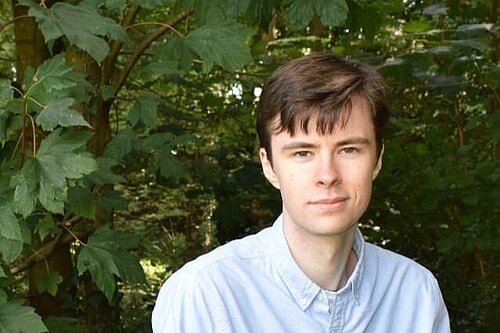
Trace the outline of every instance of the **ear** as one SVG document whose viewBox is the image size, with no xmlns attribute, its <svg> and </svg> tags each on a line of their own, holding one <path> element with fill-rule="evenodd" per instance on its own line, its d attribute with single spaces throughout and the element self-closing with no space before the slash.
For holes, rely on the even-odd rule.
<svg viewBox="0 0 500 333">
<path fill-rule="evenodd" d="M 373 171 L 372 176 L 372 181 L 376 179 L 382 167 L 383 154 L 384 154 L 385 147 L 386 146 L 382 145 L 381 151 Z"/>
<path fill-rule="evenodd" d="M 275 173 L 272 165 L 271 162 L 268 158 L 266 150 L 264 148 L 260 148 L 259 153 L 262 169 L 264 174 L 267 179 L 275 188 L 280 189 L 279 182 Z"/>
</svg>

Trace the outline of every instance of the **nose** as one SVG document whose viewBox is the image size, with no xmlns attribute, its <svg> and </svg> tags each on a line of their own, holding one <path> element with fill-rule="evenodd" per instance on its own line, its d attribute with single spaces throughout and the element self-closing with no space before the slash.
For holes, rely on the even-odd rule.
<svg viewBox="0 0 500 333">
<path fill-rule="evenodd" d="M 338 168 L 334 159 L 329 153 L 328 156 L 323 156 L 318 159 L 318 163 L 316 171 L 316 184 L 321 187 L 329 187 L 336 183 L 340 181 L 340 174 Z"/>
</svg>

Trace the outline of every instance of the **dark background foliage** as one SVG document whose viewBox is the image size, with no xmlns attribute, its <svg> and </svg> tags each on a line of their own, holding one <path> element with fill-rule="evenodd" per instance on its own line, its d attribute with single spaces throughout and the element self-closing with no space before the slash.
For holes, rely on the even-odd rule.
<svg viewBox="0 0 500 333">
<path fill-rule="evenodd" d="M 254 112 L 263 80 L 282 63 L 310 52 L 327 50 L 375 65 L 386 79 L 391 94 L 392 118 L 386 134 L 384 168 L 376 181 L 372 205 L 359 224 L 368 240 L 412 258 L 431 269 L 439 280 L 452 322 L 452 332 L 495 332 L 499 330 L 499 265 L 500 89 L 498 0 L 369 0 L 65 0 L 11 0 L 0 4 L 0 332 L 150 332 L 150 315 L 160 284 L 186 261 L 225 242 L 269 226 L 280 210 L 279 193 L 266 183 L 258 164 Z"/>
</svg>

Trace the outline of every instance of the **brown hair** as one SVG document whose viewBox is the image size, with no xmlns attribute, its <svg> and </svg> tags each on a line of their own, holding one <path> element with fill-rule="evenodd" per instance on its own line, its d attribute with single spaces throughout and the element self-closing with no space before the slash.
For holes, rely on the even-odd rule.
<svg viewBox="0 0 500 333">
<path fill-rule="evenodd" d="M 341 128 L 345 126 L 349 118 L 352 106 L 351 99 L 353 95 L 358 95 L 366 100 L 372 111 L 378 157 L 382 148 L 382 131 L 388 121 L 389 113 L 384 83 L 382 78 L 373 67 L 357 61 L 345 59 L 331 53 L 315 53 L 295 59 L 281 66 L 272 74 L 263 87 L 257 112 L 257 131 L 260 143 L 260 147 L 265 149 L 269 159 L 272 163 L 270 139 L 272 132 L 279 133 L 285 130 L 293 136 L 296 127 L 296 121 L 300 121 L 300 127 L 306 134 L 310 117 L 317 116 L 316 129 L 321 135 L 332 133 L 339 120 Z M 279 116 L 279 122 L 272 128 L 273 123 Z"/>
</svg>

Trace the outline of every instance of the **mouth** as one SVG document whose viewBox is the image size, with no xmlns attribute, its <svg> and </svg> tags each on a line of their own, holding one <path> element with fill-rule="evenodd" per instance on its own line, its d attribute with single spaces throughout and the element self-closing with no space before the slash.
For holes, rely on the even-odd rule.
<svg viewBox="0 0 500 333">
<path fill-rule="evenodd" d="M 343 207 L 349 198 L 341 196 L 340 197 L 328 198 L 312 201 L 311 200 L 310 204 L 319 209 L 324 210 L 337 210 Z"/>
</svg>

